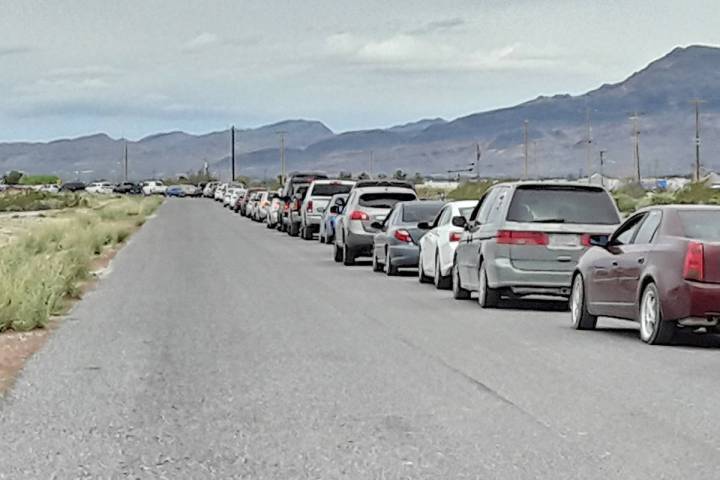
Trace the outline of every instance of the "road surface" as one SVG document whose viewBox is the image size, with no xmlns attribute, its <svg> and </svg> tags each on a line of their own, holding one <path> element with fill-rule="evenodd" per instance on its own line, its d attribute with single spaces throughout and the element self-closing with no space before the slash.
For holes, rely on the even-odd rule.
<svg viewBox="0 0 720 480">
<path fill-rule="evenodd" d="M 332 262 L 330 248 L 270 231 L 207 200 L 174 199 L 165 203 L 156 215 L 116 257 L 109 275 L 76 307 L 45 348 L 31 359 L 12 391 L 0 404 L 0 479 L 68 478 L 426 479 L 574 479 L 717 478 L 720 467 L 720 366 L 716 342 L 687 339 L 685 347 L 649 347 L 640 343 L 633 325 L 601 319 L 598 332 L 575 332 L 568 327 L 568 314 L 554 304 L 514 305 L 498 310 L 481 310 L 474 301 L 459 302 L 410 276 L 389 279 L 365 266 L 343 267 Z"/>
</svg>

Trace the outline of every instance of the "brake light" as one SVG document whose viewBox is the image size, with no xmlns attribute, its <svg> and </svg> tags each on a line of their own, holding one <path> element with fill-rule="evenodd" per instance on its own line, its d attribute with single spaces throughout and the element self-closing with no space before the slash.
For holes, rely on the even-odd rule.
<svg viewBox="0 0 720 480">
<path fill-rule="evenodd" d="M 295 210 L 300 210 L 301 208 L 301 203 L 302 203 L 300 199 L 296 199 L 294 207 Z"/>
<path fill-rule="evenodd" d="M 308 212 L 312 212 L 313 210 L 313 201 L 311 200 L 309 200 L 307 204 L 307 210 Z"/>
<path fill-rule="evenodd" d="M 365 221 L 369 220 L 369 217 L 367 213 L 360 211 L 355 211 L 351 212 L 350 216 L 350 220 L 360 220 Z"/>
<path fill-rule="evenodd" d="M 704 247 L 702 243 L 698 242 L 690 242 L 688 245 L 685 258 L 683 273 L 683 277 L 688 280 L 703 281 L 704 279 Z"/>
<path fill-rule="evenodd" d="M 461 239 L 461 233 L 459 232 L 450 232 L 449 235 L 449 241 L 452 242 L 459 242 Z"/>
<path fill-rule="evenodd" d="M 591 245 L 591 237 L 594 236 L 598 237 L 605 236 L 609 237 L 609 234 L 582 234 L 581 237 L 581 244 L 586 247 L 590 247 Z"/>
<path fill-rule="evenodd" d="M 410 234 L 407 230 L 403 229 L 399 229 L 394 232 L 394 236 L 397 240 L 408 243 L 412 243 L 412 238 Z"/>
<path fill-rule="evenodd" d="M 522 245 L 548 245 L 549 242 L 547 233 L 542 232 L 522 231 L 504 230 L 498 231 L 496 240 L 497 244 Z"/>
</svg>

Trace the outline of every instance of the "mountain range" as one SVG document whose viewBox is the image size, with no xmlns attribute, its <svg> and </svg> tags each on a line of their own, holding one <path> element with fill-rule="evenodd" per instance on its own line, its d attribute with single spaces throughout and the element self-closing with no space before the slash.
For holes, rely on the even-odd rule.
<svg viewBox="0 0 720 480">
<path fill-rule="evenodd" d="M 644 175 L 689 174 L 695 158 L 695 118 L 693 100 L 701 98 L 702 160 L 705 170 L 720 170 L 720 47 L 690 46 L 676 49 L 618 83 L 607 84 L 581 95 L 542 96 L 516 106 L 474 114 L 448 121 L 439 118 L 427 119 L 387 128 L 335 133 L 318 120 L 289 120 L 257 128 L 236 130 L 236 173 L 258 178 L 275 176 L 280 170 L 279 132 L 284 132 L 288 171 L 306 169 L 323 170 L 330 173 L 367 171 L 391 173 L 397 169 L 425 174 L 446 174 L 451 170 L 465 169 L 475 159 L 477 145 L 481 153 L 479 169 L 482 176 L 522 177 L 525 166 L 525 134 L 527 130 L 528 172 L 530 177 L 571 176 L 599 170 L 599 150 L 605 151 L 605 173 L 616 176 L 631 176 L 634 171 L 634 122 L 637 126 L 640 149 L 640 166 Z M 85 177 L 115 179 L 119 178 L 125 139 L 112 139 L 103 133 L 78 138 L 57 140 L 45 143 L 0 143 L 0 172 L 15 169 L 31 173 L 55 173 L 65 178 Z M 131 177 L 136 179 L 171 176 L 200 169 L 207 160 L 212 172 L 221 177 L 229 176 L 230 133 L 226 130 L 200 135 L 177 132 L 162 133 L 127 142 Z"/>
</svg>

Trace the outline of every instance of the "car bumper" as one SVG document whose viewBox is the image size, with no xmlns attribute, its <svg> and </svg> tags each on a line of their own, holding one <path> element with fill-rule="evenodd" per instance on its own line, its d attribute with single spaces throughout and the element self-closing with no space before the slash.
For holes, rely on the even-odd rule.
<svg viewBox="0 0 720 480">
<path fill-rule="evenodd" d="M 305 220 L 307 225 L 319 227 L 320 223 L 321 223 L 322 217 L 321 215 L 306 215 Z"/>
<path fill-rule="evenodd" d="M 521 270 L 512 265 L 511 261 L 506 258 L 499 258 L 492 261 L 487 270 L 489 286 L 493 288 L 508 288 L 518 295 L 550 295 L 566 297 L 570 295 L 572 276 L 572 271 Z"/>
<path fill-rule="evenodd" d="M 417 245 L 390 245 L 388 249 L 392 265 L 398 267 L 417 267 L 419 262 L 419 249 Z"/>
<path fill-rule="evenodd" d="M 677 320 L 682 324 L 690 326 L 717 326 L 720 322 L 720 284 L 716 284 L 690 281 L 685 281 L 678 288 L 671 290 L 663 300 L 663 317 L 667 320 Z"/>
<path fill-rule="evenodd" d="M 354 251 L 356 256 L 371 256 L 373 251 L 374 243 L 374 233 L 361 232 L 362 233 L 351 230 L 347 234 L 345 238 L 345 244 Z"/>
</svg>

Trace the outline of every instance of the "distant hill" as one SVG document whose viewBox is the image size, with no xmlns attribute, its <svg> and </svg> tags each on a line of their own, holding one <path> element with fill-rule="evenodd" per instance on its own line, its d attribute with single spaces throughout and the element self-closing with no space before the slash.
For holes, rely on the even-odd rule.
<svg viewBox="0 0 720 480">
<path fill-rule="evenodd" d="M 632 175 L 633 154 L 630 115 L 639 112 L 641 166 L 645 174 L 689 173 L 694 157 L 694 119 L 692 99 L 703 98 L 702 111 L 703 165 L 708 169 L 720 170 L 720 48 L 704 46 L 691 46 L 676 49 L 618 83 L 603 85 L 582 95 L 574 96 L 563 94 L 538 98 L 512 107 L 473 114 L 452 120 L 427 119 L 387 128 L 335 133 L 319 121 L 293 120 L 236 132 L 236 168 L 241 174 L 259 177 L 276 175 L 279 170 L 278 132 L 285 132 L 288 169 L 322 169 L 332 173 L 342 170 L 358 172 L 368 170 L 370 151 L 373 155 L 375 172 L 391 172 L 398 168 L 426 174 L 441 173 L 464 166 L 475 159 L 475 142 L 481 146 L 481 172 L 489 176 L 519 176 L 523 169 L 523 121 L 528 120 L 530 171 L 531 176 L 579 175 L 587 171 L 587 116 L 589 112 L 592 125 L 591 170 L 598 170 L 598 150 L 606 150 L 606 172 L 618 176 Z M 124 141 L 99 134 L 85 137 L 42 143 L 0 143 L 0 171 L 15 169 L 36 173 L 57 173 L 68 179 L 83 171 L 92 178 L 117 178 Z M 173 132 L 151 135 L 129 145 L 131 171 L 134 177 L 166 176 L 198 169 L 206 159 L 218 174 L 225 175 L 229 172 L 229 134 L 227 130 L 201 135 Z"/>
</svg>

